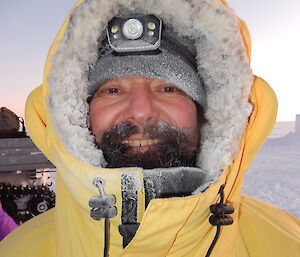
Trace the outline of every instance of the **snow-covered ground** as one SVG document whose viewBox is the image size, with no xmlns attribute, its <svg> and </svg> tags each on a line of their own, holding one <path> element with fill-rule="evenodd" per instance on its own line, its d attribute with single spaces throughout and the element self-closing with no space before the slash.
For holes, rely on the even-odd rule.
<svg viewBox="0 0 300 257">
<path fill-rule="evenodd" d="M 300 134 L 294 134 L 294 122 L 284 122 L 282 123 L 277 123 L 270 137 L 254 159 L 246 175 L 243 189 L 243 193 L 263 200 L 273 204 L 289 212 L 300 219 Z"/>
</svg>

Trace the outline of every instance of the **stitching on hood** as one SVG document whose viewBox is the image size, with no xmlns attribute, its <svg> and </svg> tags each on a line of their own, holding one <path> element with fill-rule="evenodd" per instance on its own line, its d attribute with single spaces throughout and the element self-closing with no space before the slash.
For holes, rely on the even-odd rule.
<svg viewBox="0 0 300 257">
<path fill-rule="evenodd" d="M 96 166 L 105 167 L 106 163 L 101 150 L 97 149 L 94 143 L 94 136 L 90 134 L 88 120 L 89 107 L 86 101 L 87 95 L 87 75 L 90 68 L 96 63 L 98 51 L 98 41 L 110 20 L 119 13 L 137 13 L 154 14 L 162 18 L 165 24 L 172 27 L 179 35 L 189 37 L 196 41 L 198 70 L 206 91 L 207 107 L 205 115 L 208 122 L 201 131 L 202 137 L 197 164 L 199 168 L 206 170 L 211 178 L 217 175 L 219 171 L 231 164 L 239 149 L 240 140 L 245 129 L 253 107 L 248 101 L 253 79 L 246 48 L 244 44 L 236 18 L 232 10 L 217 0 L 155 0 L 142 1 L 138 0 L 86 0 L 73 11 L 59 48 L 51 60 L 52 68 L 47 79 L 50 91 L 47 105 L 49 106 L 56 132 L 69 153 L 86 163 Z"/>
</svg>

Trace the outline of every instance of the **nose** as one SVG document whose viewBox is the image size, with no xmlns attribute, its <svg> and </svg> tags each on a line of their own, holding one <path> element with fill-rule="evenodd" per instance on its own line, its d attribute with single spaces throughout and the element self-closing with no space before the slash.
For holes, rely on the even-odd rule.
<svg viewBox="0 0 300 257">
<path fill-rule="evenodd" d="M 159 113 L 156 107 L 155 107 L 153 95 L 150 88 L 148 84 L 144 83 L 142 83 L 134 86 L 133 90 L 131 91 L 128 108 L 127 113 L 127 120 L 135 124 L 137 124 L 143 126 L 147 124 L 152 124 L 157 122 L 159 117 Z"/>
</svg>

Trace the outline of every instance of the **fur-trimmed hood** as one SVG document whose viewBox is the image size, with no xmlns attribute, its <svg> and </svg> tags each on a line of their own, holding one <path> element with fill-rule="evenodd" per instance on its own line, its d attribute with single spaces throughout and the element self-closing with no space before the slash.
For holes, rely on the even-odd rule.
<svg viewBox="0 0 300 257">
<path fill-rule="evenodd" d="M 246 26 L 222 0 L 79 0 L 63 24 L 50 50 L 44 71 L 44 82 L 28 96 L 26 107 L 26 122 L 29 133 L 33 141 L 57 168 L 56 185 L 56 207 L 20 227 L 0 248 L 8 256 L 72 256 L 76 257 L 101 255 L 107 245 L 110 256 L 132 257 L 136 256 L 151 257 L 185 257 L 205 256 L 214 241 L 217 229 L 209 223 L 210 206 L 223 200 L 234 207 L 235 211 L 232 215 L 233 225 L 221 228 L 218 240 L 212 252 L 213 256 L 296 256 L 299 251 L 299 223 L 282 211 L 258 201 L 241 196 L 243 177 L 255 155 L 270 133 L 275 122 L 277 106 L 275 94 L 265 81 L 252 75 L 249 64 L 250 54 L 250 41 Z M 89 69 L 94 65 L 98 57 L 98 41 L 109 20 L 120 12 L 152 13 L 160 17 L 180 35 L 190 37 L 196 41 L 198 68 L 199 75 L 204 83 L 207 101 L 206 117 L 208 123 L 201 133 L 203 140 L 194 175 L 198 177 L 198 170 L 204 171 L 212 182 L 188 196 L 152 199 L 146 206 L 146 184 L 155 173 L 148 173 L 140 168 L 128 168 L 110 169 L 101 167 L 105 162 L 101 152 L 94 146 L 94 138 L 88 129 L 87 78 Z M 99 177 L 105 181 L 104 193 L 115 196 L 117 215 L 109 220 L 109 227 L 106 222 L 91 219 L 89 201 L 100 193 L 93 183 L 94 179 Z M 125 250 L 119 228 L 125 223 L 123 214 L 124 206 L 133 207 L 135 225 L 139 225 L 135 235 Z M 133 189 L 128 196 L 126 189 L 126 177 L 133 178 Z M 133 194 L 136 201 L 134 207 L 126 202 Z M 109 238 L 104 236 L 103 229 L 109 229 Z M 185 176 L 176 181 L 185 184 Z M 225 193 L 220 197 L 220 187 Z"/>
<path fill-rule="evenodd" d="M 118 0 L 109 1 L 99 0 L 85 0 L 76 5 L 69 19 L 65 32 L 55 53 L 49 60 L 51 67 L 49 74 L 45 79 L 49 87 L 49 96 L 46 104 L 50 110 L 55 129 L 60 139 L 68 151 L 77 158 L 86 163 L 96 166 L 105 167 L 105 162 L 101 150 L 97 149 L 94 143 L 94 138 L 89 129 L 88 118 L 89 107 L 86 101 L 88 81 L 87 74 L 98 58 L 99 41 L 109 21 L 118 14 L 138 13 L 143 14 L 154 14 L 161 18 L 166 25 L 170 27 L 181 36 L 186 36 L 196 41 L 198 72 L 204 84 L 207 101 L 205 116 L 208 122 L 202 130 L 201 150 L 198 157 L 197 166 L 205 170 L 212 176 L 231 164 L 240 147 L 240 141 L 252 109 L 249 99 L 250 89 L 253 82 L 253 76 L 250 68 L 248 52 L 241 31 L 238 20 L 231 9 L 218 0 L 185 1 L 187 0 L 170 1 L 166 0 L 156 1 Z"/>
</svg>

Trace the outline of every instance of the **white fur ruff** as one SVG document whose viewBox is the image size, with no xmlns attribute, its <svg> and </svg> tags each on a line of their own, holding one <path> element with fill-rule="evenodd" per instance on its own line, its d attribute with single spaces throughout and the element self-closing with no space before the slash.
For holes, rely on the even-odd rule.
<svg viewBox="0 0 300 257">
<path fill-rule="evenodd" d="M 179 35 L 186 36 L 196 40 L 198 68 L 200 76 L 203 80 L 207 97 L 207 103 L 206 118 L 209 122 L 202 130 L 201 150 L 198 157 L 197 165 L 208 172 L 209 176 L 213 177 L 232 162 L 239 149 L 241 137 L 247 124 L 252 107 L 248 100 L 253 79 L 245 46 L 233 11 L 218 0 L 125 0 L 86 0 L 73 11 L 65 34 L 58 50 L 51 60 L 52 68 L 47 80 L 50 88 L 50 95 L 48 101 L 56 131 L 68 151 L 82 161 L 92 165 L 104 167 L 106 165 L 102 151 L 96 148 L 93 135 L 89 131 L 88 117 L 89 107 L 86 101 L 87 93 L 87 74 L 89 69 L 97 61 L 98 45 L 98 40 L 110 20 L 119 13 L 130 12 L 150 14 L 154 14 L 162 18 L 165 23 L 172 26 Z"/>
</svg>

